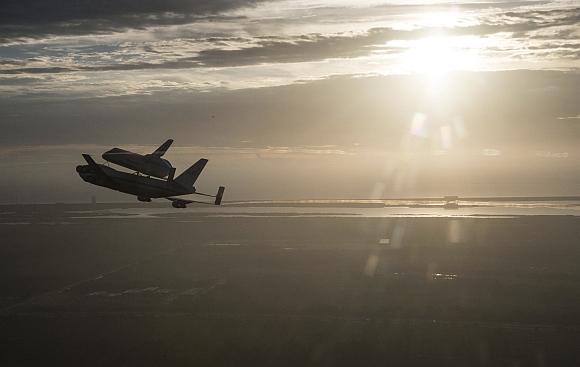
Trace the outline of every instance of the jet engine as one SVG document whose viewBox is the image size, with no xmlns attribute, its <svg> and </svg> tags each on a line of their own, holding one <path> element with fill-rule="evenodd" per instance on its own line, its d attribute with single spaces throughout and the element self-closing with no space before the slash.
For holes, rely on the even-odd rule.
<svg viewBox="0 0 580 367">
<path fill-rule="evenodd" d="M 172 204 L 173 207 L 176 208 L 186 208 L 186 204 L 183 202 L 177 201 L 173 201 Z"/>
</svg>

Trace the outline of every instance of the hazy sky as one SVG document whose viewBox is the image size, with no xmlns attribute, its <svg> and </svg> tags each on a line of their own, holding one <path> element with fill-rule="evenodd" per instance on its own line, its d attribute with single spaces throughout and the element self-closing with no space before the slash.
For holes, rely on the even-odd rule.
<svg viewBox="0 0 580 367">
<path fill-rule="evenodd" d="M 84 152 L 99 156 L 113 145 L 148 153 L 167 138 L 175 138 L 175 146 L 166 156 L 181 170 L 202 156 L 211 159 L 197 187 L 211 192 L 219 183 L 228 186 L 227 199 L 362 198 L 445 195 L 580 195 L 580 6 L 578 1 L 481 1 L 279 0 L 4 0 L 0 6 L 0 141 L 0 202 L 67 201 L 87 200 L 94 193 L 102 200 L 134 200 L 82 182 L 74 170 Z"/>
</svg>

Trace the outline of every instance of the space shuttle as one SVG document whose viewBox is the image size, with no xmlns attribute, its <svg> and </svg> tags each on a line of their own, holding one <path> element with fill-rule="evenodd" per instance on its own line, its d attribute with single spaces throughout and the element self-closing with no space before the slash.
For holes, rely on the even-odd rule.
<svg viewBox="0 0 580 367">
<path fill-rule="evenodd" d="M 167 151 L 173 142 L 173 139 L 169 139 L 153 152 L 149 154 L 143 155 L 118 148 L 114 148 L 102 154 L 102 158 L 106 161 L 132 170 L 144 175 L 163 179 L 167 178 L 167 181 L 172 181 L 174 177 L 176 169 L 171 164 L 171 163 L 162 157 Z"/>
</svg>

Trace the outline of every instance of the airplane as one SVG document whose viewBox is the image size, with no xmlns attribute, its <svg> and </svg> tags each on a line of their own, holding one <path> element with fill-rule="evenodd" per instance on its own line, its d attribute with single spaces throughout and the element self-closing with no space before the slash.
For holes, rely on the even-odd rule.
<svg viewBox="0 0 580 367">
<path fill-rule="evenodd" d="M 205 194 L 196 191 L 195 183 L 208 161 L 207 159 L 200 159 L 194 164 L 174 179 L 170 180 L 165 180 L 119 171 L 105 165 L 96 163 L 90 155 L 86 154 L 81 154 L 87 163 L 87 165 L 77 165 L 76 170 L 81 178 L 86 182 L 136 196 L 139 201 L 146 202 L 151 202 L 152 199 L 163 198 L 171 201 L 174 208 L 186 208 L 187 204 L 196 203 L 220 205 L 221 204 L 225 188 L 220 186 L 216 195 Z M 192 194 L 215 198 L 214 203 L 176 198 L 175 196 L 189 195 Z"/>
<path fill-rule="evenodd" d="M 144 155 L 139 154 L 118 148 L 114 148 L 102 154 L 102 158 L 107 161 L 135 171 L 142 174 L 159 178 L 167 178 L 168 182 L 174 179 L 175 169 L 170 162 L 162 158 L 173 142 L 172 138 L 168 140 L 152 153 Z"/>
</svg>

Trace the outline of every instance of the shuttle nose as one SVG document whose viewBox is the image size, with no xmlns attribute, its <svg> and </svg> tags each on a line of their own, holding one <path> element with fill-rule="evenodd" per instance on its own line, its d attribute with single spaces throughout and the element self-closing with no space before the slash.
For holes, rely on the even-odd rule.
<svg viewBox="0 0 580 367">
<path fill-rule="evenodd" d="M 114 148 L 110 150 L 105 152 L 102 154 L 102 158 L 107 161 L 114 163 L 114 162 L 111 161 L 113 160 L 121 154 L 123 151 L 117 148 Z"/>
<path fill-rule="evenodd" d="M 110 150 L 108 151 L 107 151 L 102 154 L 102 158 L 105 160 L 109 161 L 110 157 L 115 153 L 111 150 Z"/>
<path fill-rule="evenodd" d="M 165 167 L 166 169 L 171 170 L 173 167 L 169 161 L 165 159 L 161 159 L 163 158 L 160 159 L 162 163 Z"/>
</svg>

